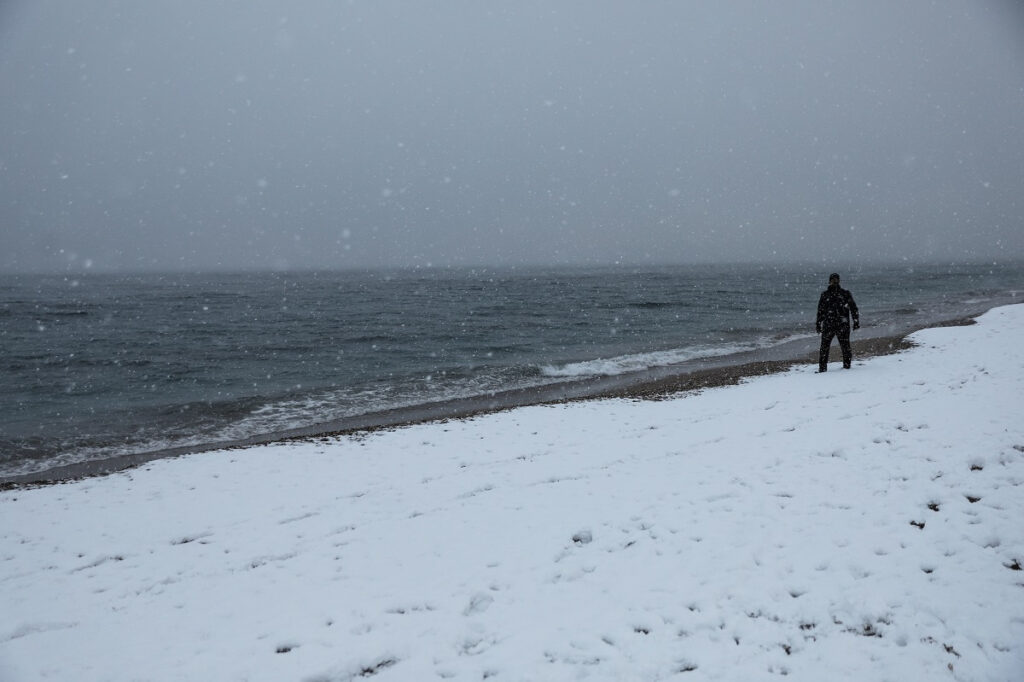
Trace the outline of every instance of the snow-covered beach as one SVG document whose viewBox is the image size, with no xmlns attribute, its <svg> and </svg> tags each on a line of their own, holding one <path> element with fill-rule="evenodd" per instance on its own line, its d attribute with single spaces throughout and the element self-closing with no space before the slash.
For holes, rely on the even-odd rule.
<svg viewBox="0 0 1024 682">
<path fill-rule="evenodd" d="M 614 399 L 520 408 L 464 420 L 423 424 L 357 436 L 275 444 L 160 461 L 110 476 L 0 493 L 0 680 L 481 680 L 737 680 L 764 679 L 1024 680 L 1024 447 L 1024 361 L 1019 351 L 1024 305 L 989 310 L 975 325 L 923 330 L 911 336 L 917 347 L 894 355 L 855 360 L 853 370 L 816 375 L 812 365 L 659 401 Z"/>
</svg>

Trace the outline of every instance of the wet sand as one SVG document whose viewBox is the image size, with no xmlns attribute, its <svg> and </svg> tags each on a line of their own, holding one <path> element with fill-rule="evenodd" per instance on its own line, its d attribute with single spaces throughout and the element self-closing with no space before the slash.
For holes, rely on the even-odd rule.
<svg viewBox="0 0 1024 682">
<path fill-rule="evenodd" d="M 428 404 L 415 407 L 384 411 L 237 440 L 165 449 L 61 466 L 30 474 L 0 478 L 0 489 L 51 484 L 117 472 L 155 460 L 216 450 L 245 448 L 275 442 L 328 438 L 433 421 L 457 419 L 524 406 L 606 398 L 657 400 L 681 393 L 739 383 L 742 379 L 784 371 L 797 364 L 817 364 L 819 338 L 815 334 L 769 348 L 717 357 L 698 359 L 676 365 L 611 377 L 598 377 Z M 868 329 L 856 332 L 852 344 L 854 360 L 893 353 L 913 346 L 905 337 L 914 331 L 924 328 L 974 324 L 970 316 L 918 325 L 895 333 L 885 329 Z M 841 368 L 839 346 L 833 341 L 829 370 Z"/>
</svg>

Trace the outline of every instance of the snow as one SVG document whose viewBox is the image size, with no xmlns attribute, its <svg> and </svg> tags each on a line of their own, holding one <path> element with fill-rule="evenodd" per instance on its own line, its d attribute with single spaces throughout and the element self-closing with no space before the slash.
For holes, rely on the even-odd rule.
<svg viewBox="0 0 1024 682">
<path fill-rule="evenodd" d="M 1024 369 L 1018 343 L 1024 332 L 1024 305 L 989 310 L 976 325 L 915 332 L 916 348 L 900 354 L 855 361 L 853 370 L 815 374 L 813 366 L 660 401 L 605 400 L 522 408 L 476 418 L 310 442 L 283 443 L 156 462 L 128 473 L 0 494 L 0 680 L 430 680 L 765 680 L 1023 680 L 1024 661 L 1024 421 L 1020 416 Z"/>
</svg>

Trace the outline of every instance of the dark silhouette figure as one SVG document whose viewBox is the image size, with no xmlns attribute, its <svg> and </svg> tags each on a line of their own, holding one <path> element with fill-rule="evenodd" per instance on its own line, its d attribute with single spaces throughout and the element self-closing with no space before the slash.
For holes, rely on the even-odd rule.
<svg viewBox="0 0 1024 682">
<path fill-rule="evenodd" d="M 840 276 L 834 272 L 829 278 L 829 287 L 821 294 L 818 305 L 816 323 L 816 331 L 821 334 L 821 343 L 819 357 L 819 372 L 826 372 L 832 339 L 837 337 L 841 349 L 844 369 L 850 369 L 852 360 L 852 354 L 850 342 L 851 324 L 850 319 L 852 315 L 852 329 L 859 329 L 859 314 L 857 306 L 850 291 L 840 288 Z"/>
</svg>

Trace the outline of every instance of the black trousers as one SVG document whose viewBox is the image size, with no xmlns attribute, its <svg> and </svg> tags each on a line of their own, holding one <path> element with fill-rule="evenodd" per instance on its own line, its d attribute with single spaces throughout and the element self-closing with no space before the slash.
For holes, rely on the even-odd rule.
<svg viewBox="0 0 1024 682">
<path fill-rule="evenodd" d="M 849 325 L 844 325 L 836 329 L 824 329 L 821 336 L 821 343 L 819 357 L 819 371 L 823 372 L 826 371 L 830 353 L 830 348 L 833 337 L 837 337 L 841 349 L 844 368 L 850 368 L 852 360 L 852 352 L 850 342 L 850 335 L 851 329 Z"/>
</svg>

